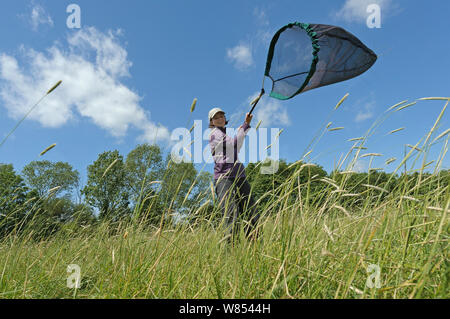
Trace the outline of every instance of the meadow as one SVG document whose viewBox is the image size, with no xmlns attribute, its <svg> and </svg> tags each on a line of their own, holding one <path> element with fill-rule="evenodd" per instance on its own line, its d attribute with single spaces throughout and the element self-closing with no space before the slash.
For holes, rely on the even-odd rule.
<svg viewBox="0 0 450 319">
<path fill-rule="evenodd" d="M 208 201 L 194 210 L 180 222 L 163 215 L 158 224 L 148 224 L 142 217 L 151 213 L 152 205 L 137 206 L 131 219 L 112 221 L 101 221 L 81 226 L 70 222 L 49 238 L 36 237 L 36 227 L 28 227 L 39 222 L 45 229 L 45 222 L 35 214 L 23 228 L 17 227 L 0 241 L 0 298 L 274 298 L 448 298 L 449 262 L 449 233 L 448 214 L 450 207 L 449 174 L 442 174 L 440 169 L 448 150 L 449 132 L 438 133 L 438 128 L 449 102 L 449 98 L 426 98 L 443 100 L 445 104 L 433 126 L 420 141 L 411 146 L 404 158 L 397 161 L 394 172 L 401 172 L 408 162 L 407 172 L 394 184 L 389 180 L 371 185 L 370 174 L 376 174 L 377 170 L 368 170 L 368 180 L 356 187 L 351 181 L 354 166 L 372 132 L 385 121 L 383 116 L 361 137 L 353 140 L 354 144 L 329 177 L 316 177 L 310 173 L 315 166 L 303 158 L 289 165 L 291 172 L 282 182 L 258 198 L 258 207 L 262 216 L 259 225 L 260 238 L 256 241 L 246 240 L 243 235 L 232 245 L 224 238 L 220 209 Z M 428 149 L 437 142 L 443 146 L 440 155 L 429 164 Z M 387 114 L 403 110 L 412 105 L 402 102 L 388 109 Z M 67 270 L 69 265 L 79 265 L 79 287 L 73 273 Z M 214 202 L 215 195 L 212 189 L 201 196 Z M 170 215 L 171 204 L 167 202 L 166 214 Z M 329 125 L 324 125 L 324 132 L 330 132 Z M 300 179 L 301 174 L 307 174 L 310 178 Z M 374 158 L 376 153 L 365 153 Z M 334 109 L 339 109 L 342 99 Z"/>
</svg>

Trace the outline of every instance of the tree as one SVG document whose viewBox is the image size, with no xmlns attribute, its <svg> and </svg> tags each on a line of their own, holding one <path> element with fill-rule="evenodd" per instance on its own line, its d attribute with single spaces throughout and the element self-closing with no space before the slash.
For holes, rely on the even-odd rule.
<svg viewBox="0 0 450 319">
<path fill-rule="evenodd" d="M 116 220 L 122 217 L 130 214 L 128 196 L 126 185 L 126 176 L 123 159 L 117 150 L 113 151 L 109 151 L 99 154 L 98 159 L 92 164 L 88 166 L 88 178 L 87 185 L 82 189 L 82 193 L 85 197 L 88 204 L 98 209 L 100 219 L 108 218 L 112 220 Z"/>
<path fill-rule="evenodd" d="M 50 189 L 59 188 L 55 191 L 55 195 L 65 192 L 70 192 L 79 184 L 79 173 L 75 170 L 72 167 L 69 163 L 63 162 L 58 162 L 54 163 L 47 161 L 34 161 L 23 167 L 22 174 L 30 188 L 35 189 L 38 193 L 40 197 L 47 195 Z"/>
<path fill-rule="evenodd" d="M 138 146 L 129 153 L 126 159 L 125 165 L 126 173 L 126 182 L 130 192 L 130 199 L 136 204 L 138 204 L 139 198 L 144 198 L 158 188 L 153 182 L 161 180 L 163 173 L 163 165 L 161 151 L 158 145 L 143 144 Z"/>
<path fill-rule="evenodd" d="M 0 164 L 0 236 L 4 236 L 12 231 L 16 225 L 25 215 L 26 210 L 24 204 L 27 199 L 27 192 L 28 190 L 22 178 L 18 175 L 15 172 L 12 164 Z"/>
<path fill-rule="evenodd" d="M 322 191 L 323 184 L 320 184 L 319 179 L 327 175 L 327 173 L 321 166 L 317 165 L 304 167 L 297 173 L 296 173 L 304 163 L 300 162 L 294 164 L 288 163 L 283 159 L 278 160 L 278 170 L 272 174 L 260 174 L 260 167 L 265 162 L 249 163 L 246 168 L 246 174 L 250 184 L 252 185 L 252 193 L 256 201 L 260 199 L 258 206 L 261 208 L 270 203 L 277 200 L 279 196 L 280 186 L 289 181 L 293 182 L 289 189 L 300 187 L 302 198 L 312 204 L 318 205 L 324 200 Z M 298 192 L 291 192 L 293 193 L 289 196 L 290 200 L 295 200 L 298 196 Z M 277 212 L 278 207 L 272 207 L 273 212 Z M 297 177 L 293 180 L 291 179 L 295 172 Z"/>
<path fill-rule="evenodd" d="M 30 233 L 34 239 L 38 240 L 47 239 L 65 229 L 71 229 L 72 234 L 73 233 L 79 230 L 81 225 L 88 225 L 93 223 L 95 219 L 92 209 L 82 204 L 74 204 L 67 196 L 58 198 L 52 196 L 42 199 L 30 212 L 26 228 Z"/>
<path fill-rule="evenodd" d="M 195 179 L 197 173 L 193 163 L 175 163 L 170 158 L 170 153 L 166 159 L 166 169 L 164 173 L 160 195 L 167 208 L 171 207 L 172 209 L 181 208 L 184 199 Z"/>
<path fill-rule="evenodd" d="M 165 212 L 171 214 L 175 213 L 179 215 L 188 213 L 200 205 L 204 199 L 202 196 L 209 187 L 212 177 L 210 173 L 204 172 L 198 173 L 192 162 L 186 163 L 184 162 L 176 163 L 171 160 L 171 155 L 169 154 L 166 159 L 166 168 L 162 181 L 161 189 L 159 195 L 164 207 L 168 210 Z"/>
</svg>

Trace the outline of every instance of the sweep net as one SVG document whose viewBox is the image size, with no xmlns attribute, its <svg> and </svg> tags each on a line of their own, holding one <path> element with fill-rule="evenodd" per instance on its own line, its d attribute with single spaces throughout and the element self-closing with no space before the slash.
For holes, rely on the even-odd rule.
<svg viewBox="0 0 450 319">
<path fill-rule="evenodd" d="M 273 82 L 272 89 L 270 96 L 282 100 L 289 99 L 300 93 L 316 88 L 356 77 L 370 68 L 375 62 L 377 58 L 376 54 L 350 33 L 339 27 L 329 25 L 297 23 L 287 24 L 275 34 L 270 44 L 265 73 Z"/>
</svg>

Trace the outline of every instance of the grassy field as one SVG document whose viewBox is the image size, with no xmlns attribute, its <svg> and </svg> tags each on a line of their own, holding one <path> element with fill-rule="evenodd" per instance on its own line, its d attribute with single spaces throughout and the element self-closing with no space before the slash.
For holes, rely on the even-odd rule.
<svg viewBox="0 0 450 319">
<path fill-rule="evenodd" d="M 308 188 L 310 182 L 293 187 L 299 172 L 309 168 L 305 164 L 297 166 L 295 173 L 270 195 L 272 199 L 261 210 L 263 217 L 260 224 L 261 236 L 260 241 L 250 242 L 243 238 L 233 246 L 223 239 L 223 230 L 202 207 L 195 212 L 196 219 L 189 223 L 179 223 L 150 228 L 134 222 L 112 224 L 104 223 L 82 229 L 65 229 L 49 240 L 35 241 L 32 233 L 25 232 L 19 236 L 12 234 L 0 242 L 0 298 L 448 298 L 449 262 L 448 248 L 450 192 L 448 186 L 437 185 L 424 194 L 418 192 L 419 187 L 429 182 L 429 178 L 419 178 L 416 185 L 399 185 L 383 197 L 384 188 L 367 185 L 365 200 L 355 209 L 349 211 L 338 204 L 339 197 L 353 193 L 351 189 L 347 189 L 346 178 L 339 181 L 323 180 L 325 201 L 314 202 L 302 195 L 301 188 Z M 66 269 L 72 264 L 79 265 L 81 284 L 78 289 L 68 287 L 72 275 Z M 447 103 L 430 132 L 425 135 L 421 149 L 426 150 L 446 107 Z M 438 167 L 447 153 L 448 133 L 440 156 L 435 162 Z M 426 165 L 417 154 L 418 174 L 424 171 Z M 398 163 L 397 170 L 403 167 L 404 161 L 414 155 L 413 149 Z M 350 170 L 358 155 L 347 164 L 346 170 Z M 220 214 L 216 207 L 214 214 Z"/>
<path fill-rule="evenodd" d="M 198 228 L 179 227 L 171 230 L 149 232 L 130 225 L 119 226 L 114 236 L 106 225 L 100 226 L 93 235 L 61 236 L 37 243 L 27 239 L 11 237 L 0 246 L 1 297 L 6 298 L 265 298 L 448 298 L 448 241 L 445 233 L 447 212 L 418 208 L 403 202 L 395 207 L 387 205 L 347 216 L 335 208 L 318 220 L 314 211 L 304 210 L 302 214 L 293 209 L 282 211 L 275 217 L 267 218 L 262 225 L 263 238 L 255 243 L 242 240 L 233 247 L 222 239 L 222 234 L 206 224 Z M 67 289 L 67 267 L 70 263 L 79 265 L 81 272 L 81 289 Z M 370 274 L 367 269 L 372 263 L 380 268 L 380 288 L 369 288 L 366 283 Z"/>
</svg>

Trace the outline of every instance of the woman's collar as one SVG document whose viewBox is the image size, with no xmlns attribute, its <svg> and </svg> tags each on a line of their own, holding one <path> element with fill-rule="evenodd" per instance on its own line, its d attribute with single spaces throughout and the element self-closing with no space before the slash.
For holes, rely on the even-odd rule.
<svg viewBox="0 0 450 319">
<path fill-rule="evenodd" d="M 226 133 L 226 127 L 219 127 L 217 126 L 215 127 L 224 133 Z"/>
</svg>

